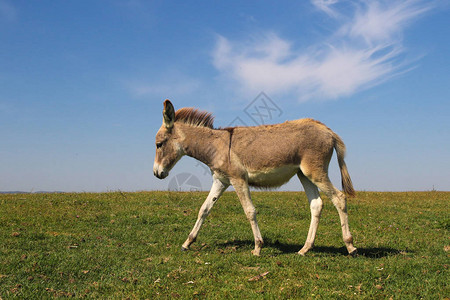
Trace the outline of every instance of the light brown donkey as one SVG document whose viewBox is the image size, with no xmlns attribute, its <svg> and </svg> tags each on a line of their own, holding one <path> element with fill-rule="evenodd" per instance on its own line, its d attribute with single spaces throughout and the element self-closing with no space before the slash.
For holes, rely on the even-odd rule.
<svg viewBox="0 0 450 300">
<path fill-rule="evenodd" d="M 201 226 L 214 204 L 229 185 L 233 185 L 252 228 L 255 241 L 254 255 L 260 255 L 263 241 L 256 218 L 256 211 L 250 196 L 249 186 L 262 187 L 275 187 L 283 185 L 293 176 L 297 175 L 303 185 L 310 204 L 311 222 L 307 238 L 303 247 L 298 253 L 303 255 L 313 247 L 322 207 L 322 203 L 318 188 L 331 199 L 339 214 L 344 242 L 350 255 L 356 253 L 349 227 L 345 195 L 332 185 L 328 176 L 328 166 L 335 148 L 341 173 L 343 191 L 352 197 L 355 193 L 344 159 L 345 146 L 340 137 L 322 123 L 311 119 L 301 119 L 280 124 L 250 127 L 234 127 L 214 130 L 212 114 L 192 108 L 182 108 L 176 111 L 169 100 L 164 100 L 163 123 L 156 135 L 156 155 L 153 170 L 155 176 L 162 179 L 168 176 L 170 170 L 183 155 L 188 155 L 206 164 L 212 171 L 213 183 L 209 194 L 200 209 L 197 220 L 187 239 L 182 246 L 182 250 L 187 250 L 196 239 Z"/>
</svg>

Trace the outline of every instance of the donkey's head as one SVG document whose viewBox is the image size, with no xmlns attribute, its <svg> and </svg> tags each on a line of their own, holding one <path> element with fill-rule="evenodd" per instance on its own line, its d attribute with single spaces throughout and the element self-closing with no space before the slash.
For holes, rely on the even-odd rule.
<svg viewBox="0 0 450 300">
<path fill-rule="evenodd" d="M 174 126 L 175 120 L 175 111 L 173 105 L 169 100 L 164 100 L 163 119 L 163 123 L 156 135 L 155 142 L 156 140 L 156 152 L 153 170 L 154 175 L 160 179 L 166 178 L 168 176 L 169 172 L 176 163 L 184 154 L 183 150 L 180 144 L 180 137 Z"/>
</svg>

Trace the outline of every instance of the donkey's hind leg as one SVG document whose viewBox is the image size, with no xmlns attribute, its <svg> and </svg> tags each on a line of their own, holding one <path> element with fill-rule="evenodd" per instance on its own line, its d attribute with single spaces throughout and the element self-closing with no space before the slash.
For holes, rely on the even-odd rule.
<svg viewBox="0 0 450 300">
<path fill-rule="evenodd" d="M 319 193 L 317 186 L 310 181 L 304 174 L 300 172 L 297 174 L 303 186 L 308 199 L 310 205 L 311 217 L 311 221 L 308 233 L 307 238 L 303 247 L 298 253 L 303 256 L 313 247 L 320 218 L 322 207 L 323 205 Z"/>
<path fill-rule="evenodd" d="M 205 219 L 209 214 L 212 208 L 215 203 L 226 189 L 229 185 L 229 184 L 224 183 L 214 176 L 213 177 L 213 183 L 210 192 L 208 196 L 201 207 L 199 211 L 197 220 L 194 226 L 187 239 L 182 246 L 182 250 L 187 250 L 192 243 L 196 240 L 198 233 Z"/>
<path fill-rule="evenodd" d="M 314 182 L 319 188 L 322 191 L 331 199 L 338 212 L 340 219 L 341 226 L 342 230 L 343 240 L 350 255 L 356 255 L 357 249 L 353 245 L 353 239 L 349 228 L 347 208 L 347 203 L 345 194 L 340 191 L 332 184 L 327 175 L 325 176 L 315 177 L 311 177 L 310 180 Z M 320 179 L 313 180 L 314 178 L 322 178 Z"/>
</svg>

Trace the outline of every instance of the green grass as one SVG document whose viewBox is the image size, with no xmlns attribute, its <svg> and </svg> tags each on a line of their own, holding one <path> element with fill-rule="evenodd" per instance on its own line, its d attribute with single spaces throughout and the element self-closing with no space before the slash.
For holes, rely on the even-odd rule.
<svg viewBox="0 0 450 300">
<path fill-rule="evenodd" d="M 330 201 L 326 198 L 315 247 L 305 258 L 296 254 L 305 240 L 310 222 L 309 209 L 304 193 L 282 192 L 253 192 L 253 200 L 258 212 L 258 220 L 265 243 L 261 257 L 252 256 L 253 238 L 250 226 L 234 193 L 225 193 L 216 205 L 205 223 L 195 244 L 186 253 L 179 250 L 192 227 L 206 193 L 145 192 L 139 193 L 117 193 L 98 194 L 42 194 L 0 195 L 0 299 L 69 297 L 150 299 L 155 298 L 259 298 L 390 299 L 442 299 L 450 296 L 448 284 L 449 274 L 450 216 L 449 208 L 450 192 L 423 192 L 389 193 L 360 192 L 356 198 L 349 200 L 350 227 L 360 254 L 355 258 L 349 257 L 342 242 L 338 215 Z"/>
</svg>

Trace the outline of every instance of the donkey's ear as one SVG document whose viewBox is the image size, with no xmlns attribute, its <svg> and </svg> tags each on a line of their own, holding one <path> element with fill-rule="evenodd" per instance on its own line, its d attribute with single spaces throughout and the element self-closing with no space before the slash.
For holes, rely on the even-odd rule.
<svg viewBox="0 0 450 300">
<path fill-rule="evenodd" d="M 173 126 L 175 119 L 175 111 L 173 106 L 171 102 L 167 99 L 164 101 L 163 118 L 163 123 L 167 129 L 171 129 Z"/>
</svg>

